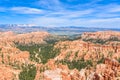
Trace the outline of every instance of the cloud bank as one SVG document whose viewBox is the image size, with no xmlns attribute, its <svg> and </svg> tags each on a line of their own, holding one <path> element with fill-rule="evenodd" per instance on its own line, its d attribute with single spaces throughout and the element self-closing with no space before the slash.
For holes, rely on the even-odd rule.
<svg viewBox="0 0 120 80">
<path fill-rule="evenodd" d="M 10 15 L 16 15 L 16 18 L 21 15 L 25 17 L 22 18 L 27 20 L 26 23 L 31 23 L 44 26 L 78 26 L 95 27 L 114 27 L 119 28 L 120 26 L 120 5 L 119 1 L 107 0 L 108 1 L 101 0 L 97 0 L 93 1 L 89 0 L 82 1 L 84 0 L 30 0 L 33 1 L 30 5 L 26 4 L 21 6 L 21 5 L 6 7 L 1 6 L 0 8 L 0 12 L 7 13 L 8 11 Z M 26 17 L 30 17 L 28 19 L 24 18 Z"/>
</svg>

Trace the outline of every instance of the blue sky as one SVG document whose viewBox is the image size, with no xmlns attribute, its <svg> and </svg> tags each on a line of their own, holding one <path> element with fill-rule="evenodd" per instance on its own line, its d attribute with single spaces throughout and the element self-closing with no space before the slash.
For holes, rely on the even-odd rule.
<svg viewBox="0 0 120 80">
<path fill-rule="evenodd" d="M 62 26 L 78 26 L 91 27 L 116 28 L 120 28 L 120 0 L 0 0 L 0 24 L 34 24 L 42 26 L 55 26 L 59 27 Z"/>
</svg>

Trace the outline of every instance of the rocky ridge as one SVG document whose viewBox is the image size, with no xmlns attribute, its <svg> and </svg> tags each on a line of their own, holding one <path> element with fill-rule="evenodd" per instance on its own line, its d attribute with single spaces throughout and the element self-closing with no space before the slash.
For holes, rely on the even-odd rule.
<svg viewBox="0 0 120 80">
<path fill-rule="evenodd" d="M 15 43 L 24 44 L 28 45 L 29 44 L 31 43 L 36 44 L 40 44 L 44 42 L 43 40 L 46 36 L 50 35 L 46 32 L 36 32 L 25 34 L 14 34 L 14 33 L 10 31 L 8 32 L 0 32 L 0 77 L 1 75 L 0 80 L 19 80 L 19 77 L 18 77 L 21 71 L 22 67 L 22 65 L 27 65 L 33 63 L 31 64 L 35 64 L 35 63 L 30 61 L 29 59 L 30 55 L 28 51 L 22 51 L 17 48 L 16 47 Z"/>
<path fill-rule="evenodd" d="M 0 80 L 19 80 L 19 76 L 23 69 L 22 67 L 26 66 L 30 64 L 34 65 L 36 69 L 36 72 L 34 80 L 120 80 L 120 63 L 116 60 L 119 60 L 120 58 L 120 47 L 119 40 L 112 41 L 107 41 L 105 44 L 92 43 L 91 41 L 83 41 L 82 39 L 71 41 L 61 41 L 56 43 L 54 47 L 60 49 L 60 52 L 58 56 L 52 59 L 49 59 L 47 63 L 45 64 L 34 62 L 29 59 L 30 57 L 30 53 L 27 51 L 21 51 L 20 49 L 16 48 L 16 44 L 14 43 L 21 44 L 39 44 L 44 43 L 44 38 L 45 38 L 51 34 L 44 32 L 36 32 L 24 34 L 15 34 L 11 32 L 1 32 L 0 35 Z M 68 64 L 64 64 L 59 62 L 62 60 L 67 60 L 70 62 L 80 60 L 86 61 L 91 60 L 92 62 L 92 66 L 86 66 L 86 67 L 79 70 L 77 68 L 71 69 L 70 69 Z M 105 32 L 105 35 L 104 35 L 100 32 L 95 32 L 102 36 L 114 35 L 115 36 L 119 39 L 120 32 Z M 100 39 L 106 39 L 108 40 L 108 36 L 107 38 L 104 38 L 100 37 Z M 102 59 L 103 59 L 103 61 L 99 63 L 97 62 Z M 83 35 L 81 36 L 85 38 Z M 93 38 L 96 39 L 98 38 Z"/>
<path fill-rule="evenodd" d="M 70 41 L 58 42 L 55 47 L 60 48 L 61 50 L 61 51 L 60 55 L 55 58 L 56 60 L 65 59 L 67 56 L 70 60 L 84 58 L 84 60 L 89 60 L 89 59 L 93 60 L 95 59 L 97 60 L 101 58 L 102 57 L 109 57 L 113 58 L 118 59 L 120 58 L 120 45 L 116 44 L 118 45 L 111 45 L 113 44 L 106 45 L 105 43 L 105 45 L 90 43 L 92 42 L 87 42 L 79 40 L 74 40 L 76 41 Z"/>
</svg>

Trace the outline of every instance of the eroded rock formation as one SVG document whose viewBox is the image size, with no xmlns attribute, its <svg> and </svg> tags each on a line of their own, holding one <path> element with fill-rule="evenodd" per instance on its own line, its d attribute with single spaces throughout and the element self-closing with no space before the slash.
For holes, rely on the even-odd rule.
<svg viewBox="0 0 120 80">
<path fill-rule="evenodd" d="M 100 59 L 102 57 L 109 57 L 113 58 L 118 59 L 120 58 L 120 45 L 118 44 L 119 45 L 105 44 L 105 45 L 90 43 L 92 42 L 87 42 L 79 40 L 74 40 L 76 41 L 70 41 L 58 42 L 55 47 L 60 48 L 61 52 L 60 55 L 55 58 L 56 60 L 65 59 L 66 57 L 70 60 L 84 58 L 86 60 L 91 60 L 89 59 L 94 60 L 94 59 L 96 60 Z"/>
<path fill-rule="evenodd" d="M 119 60 L 120 58 L 120 41 L 119 43 L 120 36 L 120 32 L 116 32 L 106 31 L 105 32 L 85 33 L 82 36 L 82 39 L 80 40 L 68 41 L 61 41 L 55 44 L 54 48 L 59 48 L 60 50 L 60 52 L 58 56 L 53 59 L 49 59 L 47 63 L 45 64 L 34 62 L 30 60 L 30 55 L 28 51 L 22 51 L 17 48 L 16 47 L 15 43 L 21 44 L 23 45 L 34 44 L 38 44 L 45 43 L 44 39 L 51 34 L 47 33 L 48 32 L 35 32 L 24 34 L 15 34 L 11 32 L 0 32 L 0 80 L 19 80 L 19 75 L 22 70 L 22 67 L 25 65 L 31 64 L 35 66 L 36 70 L 35 80 L 120 80 L 120 63 L 116 60 Z M 69 68 L 68 64 L 63 64 L 58 62 L 62 60 L 67 60 L 71 62 L 74 60 L 82 60 L 84 61 L 91 60 L 93 64 L 92 66 L 88 66 L 79 70 L 77 68 L 71 69 Z M 86 42 L 82 40 L 83 39 L 89 38 L 96 39 L 108 40 L 112 38 L 110 37 L 114 38 L 113 37 L 117 39 L 116 41 L 108 41 L 104 44 L 96 44 L 89 41 Z M 103 59 L 103 62 L 97 63 L 101 59 Z"/>
</svg>

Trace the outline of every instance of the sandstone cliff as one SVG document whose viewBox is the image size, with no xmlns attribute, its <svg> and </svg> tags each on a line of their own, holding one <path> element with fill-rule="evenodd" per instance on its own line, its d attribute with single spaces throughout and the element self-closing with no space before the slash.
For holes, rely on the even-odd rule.
<svg viewBox="0 0 120 80">
<path fill-rule="evenodd" d="M 120 63 L 113 59 L 105 58 L 104 63 L 100 64 L 98 64 L 95 68 L 93 67 L 86 68 L 82 69 L 79 71 L 76 69 L 70 70 L 66 65 L 58 64 L 53 63 L 55 62 L 54 60 L 50 60 L 46 65 L 50 66 L 49 67 L 49 69 L 47 69 L 43 72 L 41 73 L 37 72 L 37 74 L 35 80 L 120 80 Z"/>
<path fill-rule="evenodd" d="M 104 43 L 108 41 L 120 41 L 120 32 L 112 31 L 100 31 L 96 32 L 86 32 L 81 35 L 82 40 L 87 41 L 89 41 L 97 43 Z"/>
<path fill-rule="evenodd" d="M 0 77 L 1 75 L 0 80 L 19 80 L 19 77 L 18 77 L 21 71 L 23 65 L 34 64 L 36 63 L 32 62 L 31 62 L 29 58 L 30 58 L 30 56 L 29 52 L 25 51 L 22 51 L 17 48 L 16 47 L 15 43 L 21 44 L 21 45 L 25 44 L 26 45 L 33 44 L 37 44 L 46 43 L 44 42 L 46 41 L 42 40 L 48 36 L 50 35 L 46 32 L 35 32 L 24 34 L 16 34 L 10 31 L 8 32 L 0 32 Z"/>
<path fill-rule="evenodd" d="M 105 45 L 90 43 L 92 42 L 87 42 L 79 40 L 74 40 L 76 41 L 70 41 L 58 42 L 55 47 L 60 48 L 61 52 L 60 55 L 55 58 L 57 60 L 65 59 L 66 57 L 70 60 L 84 58 L 84 60 L 97 60 L 103 57 L 108 57 L 118 59 L 120 58 L 120 46 L 119 44 L 115 45 L 109 44 L 103 44 Z"/>
<path fill-rule="evenodd" d="M 56 43 L 54 47 L 60 49 L 60 52 L 58 56 L 53 58 L 54 59 L 49 59 L 47 63 L 45 64 L 31 61 L 30 58 L 30 53 L 27 51 L 22 51 L 16 47 L 15 43 L 22 45 L 37 44 L 45 43 L 44 39 L 49 36 L 50 36 L 50 34 L 46 32 L 35 32 L 24 34 L 16 34 L 12 32 L 0 32 L 0 80 L 19 80 L 19 76 L 22 71 L 29 71 L 28 69 L 24 70 L 24 67 L 29 65 L 34 65 L 36 72 L 34 73 L 35 77 L 34 80 L 120 80 L 120 63 L 118 62 L 120 59 L 120 41 L 119 43 L 120 37 L 120 32 L 105 31 L 105 32 L 84 33 L 82 36 L 82 39 L 71 41 L 60 41 Z M 106 44 L 102 44 L 94 43 L 95 38 L 96 39 L 106 40 L 108 41 L 104 43 Z M 94 41 L 83 41 L 83 39 L 90 39 Z M 117 39 L 117 40 L 112 41 L 111 38 L 113 39 L 113 37 Z M 69 66 L 78 66 L 76 67 L 72 67 L 72 68 Z M 80 67 L 81 67 L 79 71 L 79 69 L 76 69 Z M 73 65 L 74 61 L 76 63 Z M 31 69 L 31 66 L 28 68 Z M 26 73 L 27 75 L 30 73 Z M 41 51 L 40 48 L 39 51 Z M 72 64 L 72 65 L 69 64 L 73 63 Z M 79 65 L 79 66 L 76 65 L 80 64 Z M 34 74 L 29 75 L 30 76 Z M 93 65 L 88 65 L 91 64 Z M 87 62 L 88 60 L 88 64 Z"/>
<path fill-rule="evenodd" d="M 43 40 L 47 37 L 51 35 L 50 34 L 46 32 L 30 32 L 32 33 L 20 34 L 16 35 L 14 38 L 14 42 L 20 44 L 24 45 L 31 44 L 42 44 L 47 43 Z"/>
</svg>

